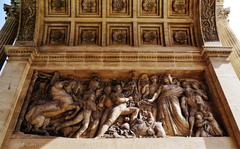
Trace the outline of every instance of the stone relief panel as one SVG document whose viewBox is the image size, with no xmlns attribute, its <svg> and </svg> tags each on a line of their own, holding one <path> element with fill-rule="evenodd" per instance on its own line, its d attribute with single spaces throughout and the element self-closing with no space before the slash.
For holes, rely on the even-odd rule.
<svg viewBox="0 0 240 149">
<path fill-rule="evenodd" d="M 140 43 L 138 44 L 143 45 L 162 45 L 162 46 L 164 45 L 163 40 L 164 39 L 163 32 L 163 25 L 161 24 L 138 24 L 138 31 L 139 35 L 138 35 Z"/>
<path fill-rule="evenodd" d="M 107 0 L 107 16 L 110 17 L 132 17 L 132 0 Z"/>
<path fill-rule="evenodd" d="M 174 24 L 176 25 L 171 24 L 170 27 L 170 42 L 171 46 L 193 46 L 194 44 L 193 37 L 192 39 L 193 35 L 192 25 L 178 25 Z"/>
<path fill-rule="evenodd" d="M 77 23 L 76 28 L 76 41 L 75 45 L 99 45 L 100 47 L 101 43 L 101 23 L 91 23 L 93 24 L 89 23 L 88 24 L 82 23 Z"/>
<path fill-rule="evenodd" d="M 71 1 L 69 0 L 45 0 L 47 1 L 46 4 L 46 16 L 64 16 L 69 17 L 70 15 L 71 7 L 70 9 L 71 5 Z"/>
<path fill-rule="evenodd" d="M 163 9 L 162 0 L 140 0 L 139 3 L 138 9 L 139 13 L 138 12 L 139 17 L 162 17 L 162 11 Z"/>
<path fill-rule="evenodd" d="M 101 17 L 101 0 L 78 0 L 76 5 L 77 6 L 76 9 L 77 14 L 75 15 L 78 17 Z"/>
<path fill-rule="evenodd" d="M 120 24 L 112 23 L 108 23 L 107 26 L 108 37 L 107 38 L 107 44 L 110 45 L 126 45 L 131 46 L 133 41 L 132 36 L 132 24 L 128 23 L 130 24 Z"/>
<path fill-rule="evenodd" d="M 169 0 L 168 3 L 168 10 L 169 8 L 168 15 L 170 17 L 184 17 L 182 16 L 191 17 L 192 15 L 192 0 Z"/>
<path fill-rule="evenodd" d="M 45 32 L 46 30 L 44 37 L 45 41 L 44 39 L 44 44 L 49 45 L 68 45 L 69 41 L 70 28 L 70 24 L 60 24 L 54 23 L 56 24 L 50 23 L 52 24 L 46 24 L 46 28 Z"/>
<path fill-rule="evenodd" d="M 134 71 L 126 72 L 122 72 L 120 76 L 111 77 L 105 73 L 101 75 L 94 73 L 84 74 L 80 72 L 81 76 L 74 76 L 58 73 L 60 72 L 48 72 L 36 71 L 33 76 L 32 80 L 24 107 L 27 107 L 22 110 L 19 120 L 20 129 L 15 131 L 20 131 L 26 134 L 31 134 L 47 136 L 58 136 L 76 138 L 156 138 L 169 136 L 186 137 L 213 137 L 222 136 L 225 134 L 213 110 L 214 108 L 205 83 L 198 79 L 188 78 L 174 77 L 169 74 L 149 73 L 137 73 Z"/>
</svg>

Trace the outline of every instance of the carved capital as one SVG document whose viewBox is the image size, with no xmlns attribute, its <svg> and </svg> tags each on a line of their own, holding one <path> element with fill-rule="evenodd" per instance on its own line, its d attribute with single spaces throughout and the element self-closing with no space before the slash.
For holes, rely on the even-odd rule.
<svg viewBox="0 0 240 149">
<path fill-rule="evenodd" d="M 228 8 L 218 7 L 217 10 L 217 19 L 225 20 L 229 20 L 228 19 L 230 12 L 230 8 Z"/>
<path fill-rule="evenodd" d="M 19 16 L 19 8 L 18 10 L 19 6 L 19 2 L 17 1 L 12 0 L 11 3 L 11 5 L 4 4 L 3 8 L 6 13 L 6 19 L 10 17 L 13 17 L 18 18 Z"/>
</svg>

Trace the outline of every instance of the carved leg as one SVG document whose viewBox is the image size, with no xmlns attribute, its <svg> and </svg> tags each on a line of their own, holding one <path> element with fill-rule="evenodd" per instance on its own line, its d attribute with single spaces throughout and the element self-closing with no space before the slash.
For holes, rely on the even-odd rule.
<svg viewBox="0 0 240 149">
<path fill-rule="evenodd" d="M 70 121 L 68 121 L 64 123 L 58 127 L 57 128 L 56 130 L 58 131 L 59 130 L 62 128 L 74 125 L 79 123 L 83 120 L 84 116 L 84 114 L 85 113 L 81 112 L 77 115 L 77 117 Z"/>
<path fill-rule="evenodd" d="M 122 112 L 121 107 L 117 107 L 113 108 L 109 116 L 109 118 L 105 123 L 100 129 L 98 132 L 97 136 L 95 137 L 97 138 L 102 137 L 108 129 L 117 119 L 121 114 Z"/>
<path fill-rule="evenodd" d="M 196 132 L 195 137 L 201 137 L 201 130 L 198 129 Z"/>
<path fill-rule="evenodd" d="M 191 138 L 193 131 L 193 129 L 195 121 L 195 116 L 194 118 L 195 112 L 191 112 L 189 118 L 189 124 L 190 130 L 189 135 Z"/>
<path fill-rule="evenodd" d="M 110 111 L 110 109 L 105 109 L 101 119 L 101 121 L 99 126 L 102 127 L 103 125 L 106 121 Z"/>
<path fill-rule="evenodd" d="M 131 121 L 135 120 L 137 118 L 139 111 L 139 109 L 135 107 L 131 107 L 124 109 L 121 114 L 122 115 L 130 115 L 131 113 Z"/>
<path fill-rule="evenodd" d="M 68 120 L 74 118 L 78 112 L 79 112 L 80 108 L 81 107 L 73 105 L 69 107 L 68 108 L 66 111 L 71 111 L 69 110 L 74 109 L 75 110 L 73 114 L 70 115 L 65 117 L 65 120 Z"/>
<path fill-rule="evenodd" d="M 79 138 L 80 138 L 82 134 L 86 131 L 88 127 L 90 122 L 91 114 L 92 112 L 89 110 L 85 111 L 84 112 L 84 116 L 83 125 L 78 131 L 76 134 L 76 137 Z"/>
<path fill-rule="evenodd" d="M 100 119 L 96 120 L 95 120 L 92 125 L 90 131 L 89 137 L 92 138 L 94 137 L 98 129 L 99 123 L 100 123 Z"/>
</svg>

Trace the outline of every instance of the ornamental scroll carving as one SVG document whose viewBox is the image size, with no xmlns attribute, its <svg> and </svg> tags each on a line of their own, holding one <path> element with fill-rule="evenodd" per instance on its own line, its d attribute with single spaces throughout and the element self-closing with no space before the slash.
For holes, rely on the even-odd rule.
<svg viewBox="0 0 240 149">
<path fill-rule="evenodd" d="M 219 41 L 219 37 L 218 36 L 216 23 L 215 8 L 215 0 L 202 0 L 201 3 L 201 25 L 204 41 L 207 42 L 215 41 Z"/>
<path fill-rule="evenodd" d="M 138 74 L 134 71 L 130 71 L 128 77 L 110 78 L 102 78 L 99 74 L 93 73 L 87 78 L 79 78 L 63 75 L 58 72 L 51 73 L 39 72 L 35 72 L 32 84 L 29 88 L 29 92 L 25 114 L 20 118 L 21 122 L 21 131 L 29 134 L 59 136 L 81 138 L 138 138 L 147 137 L 149 138 L 171 136 L 194 136 L 199 137 L 222 136 L 223 132 L 215 118 L 209 103 L 211 102 L 207 93 L 205 85 L 200 81 L 193 79 L 184 79 L 173 77 L 169 74 L 167 75 L 151 74 Z"/>
<path fill-rule="evenodd" d="M 33 41 L 34 34 L 35 30 L 35 26 L 36 12 L 36 0 L 25 0 L 21 1 L 21 20 L 20 29 L 18 37 L 18 41 Z"/>
</svg>

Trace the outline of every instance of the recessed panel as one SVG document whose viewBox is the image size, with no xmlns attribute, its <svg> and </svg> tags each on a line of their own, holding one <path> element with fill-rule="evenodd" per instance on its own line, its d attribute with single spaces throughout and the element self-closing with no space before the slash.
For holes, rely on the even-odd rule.
<svg viewBox="0 0 240 149">
<path fill-rule="evenodd" d="M 45 0 L 46 2 L 46 16 L 52 16 L 52 17 L 54 16 L 69 17 L 70 15 L 71 0 Z"/>
<path fill-rule="evenodd" d="M 170 35 L 170 45 L 173 46 L 194 46 L 193 29 L 192 25 L 190 24 L 171 24 L 169 25 Z"/>
<path fill-rule="evenodd" d="M 107 0 L 107 16 L 110 17 L 132 17 L 132 0 Z"/>
<path fill-rule="evenodd" d="M 133 41 L 132 36 L 132 24 L 122 24 L 112 23 L 108 23 L 107 26 L 108 37 L 107 38 L 107 44 L 109 45 L 113 45 L 117 46 L 116 45 L 120 46 L 123 45 L 127 45 L 131 46 Z"/>
<path fill-rule="evenodd" d="M 138 36 L 140 43 L 138 44 L 143 45 L 162 45 L 162 46 L 164 45 L 163 40 L 164 35 L 163 34 L 163 28 L 162 24 L 148 24 L 140 23 L 142 24 L 138 24 L 138 31 L 139 35 Z"/>
<path fill-rule="evenodd" d="M 49 45 L 68 45 L 69 41 L 70 27 L 70 25 L 68 24 L 52 23 L 50 24 L 46 24 L 45 27 L 46 28 L 44 36 L 44 44 Z"/>
<path fill-rule="evenodd" d="M 138 3 L 138 16 L 141 17 L 162 17 L 162 16 L 163 7 L 162 0 L 139 0 Z"/>
<path fill-rule="evenodd" d="M 89 24 L 81 23 L 77 23 L 76 28 L 76 45 L 101 45 L 101 23 L 87 23 Z"/>
<path fill-rule="evenodd" d="M 79 17 L 101 17 L 101 0 L 76 0 L 76 16 Z"/>
<path fill-rule="evenodd" d="M 179 18 L 184 17 L 192 17 L 192 6 L 193 0 L 168 0 L 168 16 L 171 17 Z"/>
</svg>

